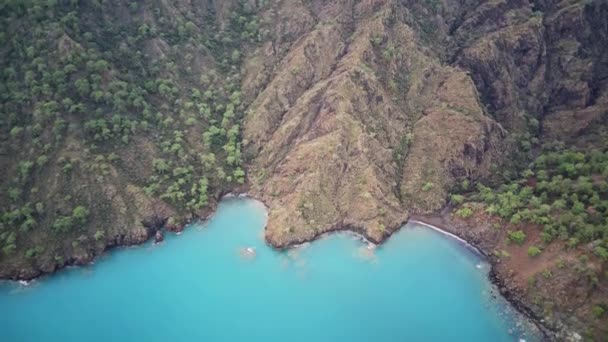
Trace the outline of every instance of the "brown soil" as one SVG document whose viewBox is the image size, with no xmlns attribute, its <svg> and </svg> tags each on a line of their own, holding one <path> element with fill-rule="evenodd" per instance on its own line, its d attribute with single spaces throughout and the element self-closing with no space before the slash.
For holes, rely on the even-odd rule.
<svg viewBox="0 0 608 342">
<path fill-rule="evenodd" d="M 608 333 L 606 318 L 598 319 L 592 315 L 589 308 L 602 302 L 607 294 L 606 287 L 607 281 L 602 275 L 602 263 L 594 258 L 585 248 L 573 249 L 566 249 L 564 243 L 560 241 L 545 246 L 540 239 L 539 228 L 533 225 L 525 224 L 515 226 L 488 215 L 479 210 L 469 219 L 464 220 L 453 215 L 450 209 L 446 208 L 440 214 L 416 215 L 411 219 L 427 223 L 463 238 L 481 250 L 487 256 L 493 267 L 491 279 L 498 284 L 501 293 L 542 327 L 548 339 L 559 341 L 575 341 L 579 337 L 585 335 L 599 340 Z M 525 243 L 521 246 L 508 242 L 507 235 L 508 230 L 523 230 L 526 235 Z M 599 284 L 593 286 L 587 278 L 588 272 L 596 272 L 600 274 Z M 529 257 L 527 251 L 530 246 L 542 246 L 542 253 L 535 257 Z M 580 259 L 581 255 L 592 256 L 584 264 Z"/>
</svg>

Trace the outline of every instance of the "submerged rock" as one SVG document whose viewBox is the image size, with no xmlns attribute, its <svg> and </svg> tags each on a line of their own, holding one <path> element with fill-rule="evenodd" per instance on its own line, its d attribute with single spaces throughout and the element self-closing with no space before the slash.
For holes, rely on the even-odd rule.
<svg viewBox="0 0 608 342">
<path fill-rule="evenodd" d="M 245 258 L 246 259 L 251 259 L 255 258 L 256 254 L 256 252 L 255 248 L 251 247 L 241 248 L 240 253 L 241 257 Z"/>
</svg>

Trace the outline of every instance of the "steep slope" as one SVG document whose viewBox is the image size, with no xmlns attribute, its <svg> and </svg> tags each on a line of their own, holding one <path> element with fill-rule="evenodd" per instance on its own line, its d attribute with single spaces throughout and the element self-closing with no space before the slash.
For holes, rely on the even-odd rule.
<svg viewBox="0 0 608 342">
<path fill-rule="evenodd" d="M 242 48 L 255 45 L 262 39 L 255 13 L 248 4 L 239 2 L 185 1 L 175 2 L 155 1 L 144 4 L 121 1 L 89 2 L 17 1 L 0 4 L 2 28 L 0 55 L 2 64 L 0 122 L 0 188 L 3 194 L 0 198 L 0 277 L 29 278 L 67 264 L 88 262 L 107 247 L 143 242 L 165 224 L 171 229 L 178 229 L 191 218 L 206 215 L 220 195 L 243 184 L 245 180 L 241 162 L 239 125 L 245 106 L 241 99 L 239 68 Z"/>
<path fill-rule="evenodd" d="M 421 45 L 415 31 L 406 23 L 413 15 L 405 6 L 390 2 L 359 3 L 349 2 L 337 3 L 319 3 L 311 8 L 309 31 L 303 32 L 291 44 L 274 70 L 244 69 L 251 74 L 265 72 L 273 77 L 252 103 L 245 121 L 244 137 L 250 154 L 255 156 L 250 173 L 253 190 L 269 204 L 270 214 L 266 237 L 273 245 L 282 246 L 310 239 L 323 232 L 346 227 L 359 231 L 372 240 L 380 241 L 404 223 L 408 210 L 432 210 L 442 206 L 449 188 L 457 175 L 475 178 L 487 174 L 499 142 L 506 134 L 481 108 L 473 82 L 462 70 L 443 65 L 435 54 Z M 288 13 L 295 4 L 285 2 L 278 11 Z M 339 16 L 324 15 L 340 7 Z M 262 54 L 272 50 L 262 47 L 255 53 Z"/>
</svg>

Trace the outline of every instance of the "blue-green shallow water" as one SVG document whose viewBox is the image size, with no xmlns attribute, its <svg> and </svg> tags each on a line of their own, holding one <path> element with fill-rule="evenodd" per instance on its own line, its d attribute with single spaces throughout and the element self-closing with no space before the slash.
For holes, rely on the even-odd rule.
<svg viewBox="0 0 608 342">
<path fill-rule="evenodd" d="M 435 231 L 411 224 L 397 233 L 384 245 L 370 253 L 365 243 L 347 234 L 334 235 L 286 252 L 278 252 L 266 246 L 261 238 L 266 213 L 260 203 L 250 200 L 227 200 L 222 202 L 215 217 L 207 224 L 190 227 L 182 236 L 167 236 L 165 243 L 118 250 L 108 254 L 89 267 L 70 269 L 42 279 L 27 287 L 12 282 L 0 284 L 0 335 L 3 341 L 335 341 L 517 341 L 524 333 L 527 341 L 534 340 L 527 328 L 514 328 L 520 317 L 500 298 L 494 299 L 486 274 L 488 265 L 468 249 Z M 253 246 L 257 251 L 255 259 L 245 259 L 239 249 Z"/>
</svg>

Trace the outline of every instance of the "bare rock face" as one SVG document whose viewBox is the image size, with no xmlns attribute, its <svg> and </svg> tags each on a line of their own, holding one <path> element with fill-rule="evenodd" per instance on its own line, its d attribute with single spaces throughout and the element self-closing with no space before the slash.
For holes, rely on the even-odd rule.
<svg viewBox="0 0 608 342">
<path fill-rule="evenodd" d="M 428 212 L 442 207 L 450 189 L 460 181 L 484 179 L 497 170 L 509 153 L 518 148 L 514 143 L 519 135 L 527 135 L 530 116 L 541 122 L 541 138 L 550 141 L 557 138 L 573 140 L 605 118 L 607 105 L 606 67 L 606 33 L 598 28 L 607 27 L 606 5 L 599 2 L 571 5 L 566 0 L 531 4 L 527 1 L 465 2 L 446 1 L 442 10 L 414 1 L 318 2 L 308 6 L 303 2 L 293 0 L 274 6 L 270 12 L 281 13 L 297 22 L 296 26 L 267 14 L 266 20 L 277 29 L 270 42 L 251 53 L 244 69 L 244 92 L 253 98 L 244 123 L 244 144 L 253 160 L 249 172 L 254 193 L 266 201 L 270 209 L 267 238 L 273 245 L 282 246 L 310 239 L 323 232 L 346 227 L 359 231 L 374 240 L 381 240 L 406 220 L 409 212 Z M 592 39 L 605 43 L 598 46 L 591 44 Z"/>
<path fill-rule="evenodd" d="M 380 241 L 406 221 L 410 210 L 432 210 L 443 206 L 447 191 L 456 177 L 480 177 L 487 173 L 498 143 L 505 135 L 502 128 L 483 111 L 473 81 L 462 70 L 442 65 L 439 58 L 422 47 L 414 29 L 405 23 L 411 14 L 406 8 L 387 0 L 357 4 L 343 3 L 344 11 L 356 13 L 357 24 L 350 19 L 325 21 L 320 18 L 312 31 L 304 33 L 294 42 L 273 73 L 273 78 L 253 102 L 246 120 L 244 134 L 250 153 L 256 156 L 250 171 L 254 191 L 268 203 L 270 210 L 266 237 L 273 245 L 283 246 L 311 239 L 321 233 L 346 227 L 361 232 L 371 240 Z M 315 18 L 323 17 L 325 6 L 319 6 Z"/>
<path fill-rule="evenodd" d="M 606 76 L 608 72 L 608 3 L 601 1 L 578 2 L 560 1 L 549 1 L 531 4 L 511 2 L 509 10 L 497 11 L 501 7 L 496 5 L 493 10 L 488 9 L 487 15 L 504 24 L 484 36 L 471 39 L 471 24 L 480 25 L 477 11 L 471 11 L 464 23 L 455 28 L 454 35 L 462 46 L 454 56 L 457 65 L 470 71 L 483 102 L 498 121 L 514 133 L 522 126 L 523 113 L 534 114 L 543 124 L 542 138 L 547 141 L 558 140 L 573 142 L 604 119 L 608 102 L 608 85 Z M 484 21 L 481 27 L 493 27 Z"/>
</svg>

